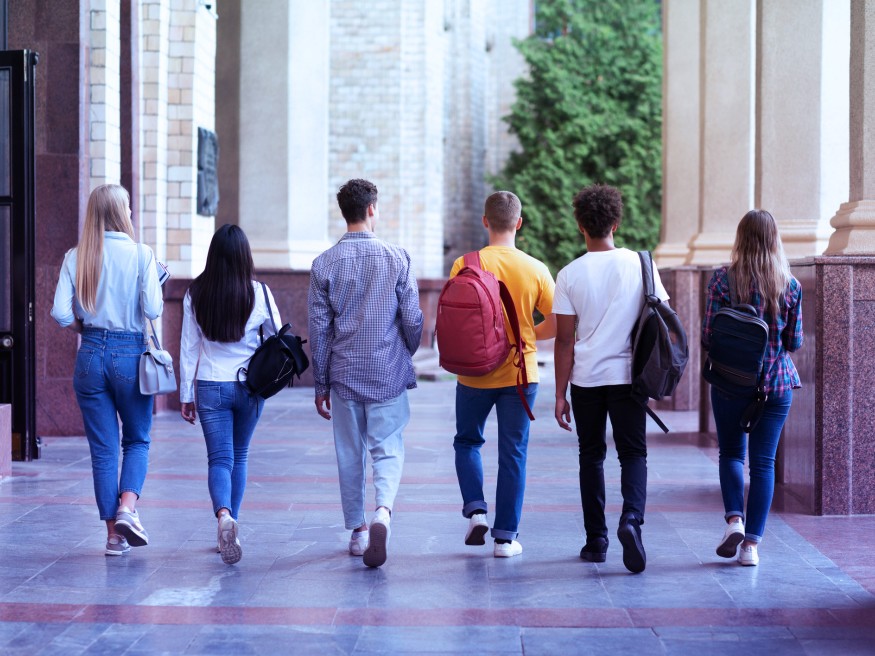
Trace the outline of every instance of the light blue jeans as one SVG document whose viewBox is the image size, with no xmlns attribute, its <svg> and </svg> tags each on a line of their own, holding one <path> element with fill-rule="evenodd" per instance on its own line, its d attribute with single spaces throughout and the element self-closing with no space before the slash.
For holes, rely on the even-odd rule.
<svg viewBox="0 0 875 656">
<path fill-rule="evenodd" d="M 345 528 L 352 530 L 365 524 L 366 464 L 367 453 L 371 454 L 376 501 L 376 507 L 384 506 L 391 512 L 400 482 L 404 459 L 402 432 L 409 422 L 410 414 L 406 389 L 402 394 L 388 401 L 376 403 L 364 403 L 345 399 L 331 391 L 331 411 Z"/>
<path fill-rule="evenodd" d="M 222 382 L 198 380 L 197 385 L 197 409 L 206 445 L 208 458 L 208 486 L 215 514 L 222 508 L 227 508 L 233 518 L 237 520 L 246 485 L 249 446 L 264 404 L 264 399 L 251 393 L 240 383 L 235 381 Z"/>
<path fill-rule="evenodd" d="M 496 409 L 498 425 L 498 469 L 496 495 L 496 512 L 491 535 L 495 539 L 513 540 L 517 538 L 525 488 L 527 449 L 530 421 L 515 386 L 487 389 L 474 388 L 458 383 L 456 390 L 456 435 L 454 441 L 456 470 L 463 502 L 462 514 L 468 518 L 476 510 L 487 510 L 483 489 L 483 468 L 480 450 L 485 441 L 484 430 L 486 420 L 494 405 Z M 538 388 L 538 383 L 530 383 L 524 393 L 529 406 L 533 408 Z"/>
<path fill-rule="evenodd" d="M 95 496 L 101 520 L 114 520 L 118 509 L 120 493 L 133 492 L 139 497 L 146 477 L 153 405 L 153 397 L 140 394 L 138 374 L 140 356 L 144 349 L 143 333 L 114 332 L 99 329 L 85 328 L 76 360 L 73 385 L 83 418 L 85 431 L 90 449 Z M 122 463 L 119 477 L 119 419 L 121 419 L 121 441 Z"/>
</svg>

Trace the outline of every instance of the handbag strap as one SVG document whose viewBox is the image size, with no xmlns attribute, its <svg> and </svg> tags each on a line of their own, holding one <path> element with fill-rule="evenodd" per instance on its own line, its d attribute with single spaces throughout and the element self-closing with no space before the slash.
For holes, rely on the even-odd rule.
<svg viewBox="0 0 875 656">
<path fill-rule="evenodd" d="M 152 330 L 151 338 L 157 350 L 162 350 L 158 339 L 156 330 L 152 320 L 146 317 L 143 301 L 144 294 L 143 289 L 143 272 L 144 266 L 142 245 L 138 241 L 137 245 L 138 261 L 138 302 L 143 318 L 144 343 L 148 346 L 149 338 L 147 335 L 146 325 L 147 321 Z"/>
</svg>

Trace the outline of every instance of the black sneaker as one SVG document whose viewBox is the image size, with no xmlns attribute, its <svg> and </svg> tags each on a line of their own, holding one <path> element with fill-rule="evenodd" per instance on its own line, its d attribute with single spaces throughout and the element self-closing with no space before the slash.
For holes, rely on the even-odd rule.
<svg viewBox="0 0 875 656">
<path fill-rule="evenodd" d="M 639 573 L 644 571 L 646 563 L 646 556 L 641 537 L 640 521 L 635 516 L 629 516 L 621 519 L 617 534 L 619 540 L 623 547 L 623 562 L 625 567 L 632 573 Z"/>
<path fill-rule="evenodd" d="M 599 537 L 598 538 L 588 539 L 586 543 L 580 552 L 580 558 L 585 561 L 596 563 L 600 563 L 605 562 L 608 545 L 608 539 Z"/>
</svg>

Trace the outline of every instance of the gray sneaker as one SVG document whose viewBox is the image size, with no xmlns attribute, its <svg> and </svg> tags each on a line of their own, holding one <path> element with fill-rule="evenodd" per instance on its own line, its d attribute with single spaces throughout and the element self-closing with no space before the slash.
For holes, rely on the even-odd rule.
<svg viewBox="0 0 875 656">
<path fill-rule="evenodd" d="M 110 556 L 120 556 L 130 552 L 130 546 L 123 536 L 116 535 L 107 539 L 105 550 L 105 555 Z"/>
<path fill-rule="evenodd" d="M 219 548 L 223 562 L 227 564 L 234 564 L 240 561 L 242 557 L 242 548 L 238 536 L 238 523 L 229 515 L 225 515 L 219 524 L 218 529 L 218 538 Z"/>
<path fill-rule="evenodd" d="M 148 535 L 141 523 L 137 511 L 128 509 L 126 506 L 121 506 L 118 511 L 116 516 L 115 531 L 127 541 L 132 547 L 144 546 L 148 544 Z"/>
</svg>

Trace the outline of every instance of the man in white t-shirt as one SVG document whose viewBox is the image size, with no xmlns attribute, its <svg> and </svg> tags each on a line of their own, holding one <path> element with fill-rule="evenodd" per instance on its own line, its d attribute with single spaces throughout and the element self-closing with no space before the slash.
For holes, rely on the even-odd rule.
<svg viewBox="0 0 875 656">
<path fill-rule="evenodd" d="M 624 566 L 634 573 L 643 572 L 646 562 L 640 527 L 644 520 L 647 475 L 646 416 L 644 407 L 631 397 L 632 330 L 644 303 L 641 265 L 638 253 L 614 246 L 613 235 L 621 223 L 623 206 L 620 191 L 604 184 L 584 187 L 575 197 L 573 203 L 576 220 L 587 244 L 587 253 L 560 270 L 557 278 L 553 309 L 557 322 L 555 349 L 556 398 L 555 417 L 561 428 L 571 431 L 571 411 L 574 416 L 579 444 L 579 473 L 586 542 L 580 553 L 582 559 L 591 562 L 605 562 L 608 543 L 605 515 L 605 490 L 603 466 L 606 454 L 606 421 L 609 415 L 621 468 L 622 513 L 617 534 L 623 548 Z M 662 301 L 669 298 L 654 266 L 655 291 Z M 571 406 L 565 397 L 571 383 Z"/>
</svg>

